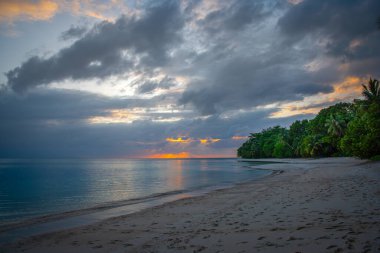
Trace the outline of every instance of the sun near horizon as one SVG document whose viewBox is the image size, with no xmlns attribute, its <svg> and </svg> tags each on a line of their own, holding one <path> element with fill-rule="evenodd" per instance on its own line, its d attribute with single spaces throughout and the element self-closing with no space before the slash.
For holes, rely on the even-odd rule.
<svg viewBox="0 0 380 253">
<path fill-rule="evenodd" d="M 141 158 L 152 159 L 188 159 L 195 158 L 193 159 L 204 158 L 229 158 L 236 158 L 236 156 L 227 155 L 219 154 L 204 154 L 200 155 L 192 154 L 188 152 L 181 152 L 179 153 L 167 153 L 153 154 L 141 157 Z"/>
</svg>

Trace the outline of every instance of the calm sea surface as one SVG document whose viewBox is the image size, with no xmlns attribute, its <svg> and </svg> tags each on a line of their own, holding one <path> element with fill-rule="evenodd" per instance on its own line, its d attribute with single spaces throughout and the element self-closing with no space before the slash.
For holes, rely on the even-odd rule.
<svg viewBox="0 0 380 253">
<path fill-rule="evenodd" d="M 178 191 L 186 192 L 214 186 L 225 186 L 243 181 L 262 177 L 269 174 L 269 171 L 250 169 L 249 164 L 232 159 L 189 159 L 167 160 L 119 160 L 113 159 L 77 160 L 0 160 L 0 223 L 22 220 L 43 215 L 87 208 L 110 202 L 146 197 L 161 193 L 169 194 Z"/>
</svg>

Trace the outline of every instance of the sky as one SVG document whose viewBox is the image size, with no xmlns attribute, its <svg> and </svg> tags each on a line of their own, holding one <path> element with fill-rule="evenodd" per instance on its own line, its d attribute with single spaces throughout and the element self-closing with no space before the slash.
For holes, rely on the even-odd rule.
<svg viewBox="0 0 380 253">
<path fill-rule="evenodd" d="M 380 0 L 184 0 L 180 1 L 118 0 L 38 0 L 34 1 L 18 0 L 0 2 L 0 158 L 174 158 L 235 157 L 237 149 L 251 133 L 276 125 L 287 127 L 295 120 L 312 118 L 320 109 L 336 103 L 360 98 L 361 85 L 371 77 L 380 78 L 380 30 L 377 23 L 380 11 Z"/>
</svg>

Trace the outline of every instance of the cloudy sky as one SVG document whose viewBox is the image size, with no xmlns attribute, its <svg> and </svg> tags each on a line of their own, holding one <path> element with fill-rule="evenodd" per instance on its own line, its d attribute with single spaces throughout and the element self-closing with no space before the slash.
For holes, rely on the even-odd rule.
<svg viewBox="0 0 380 253">
<path fill-rule="evenodd" d="M 106 1 L 84 0 L 35 0 L 0 0 L 0 158 L 66 158 L 206 157 L 234 157 L 236 150 L 250 133 L 275 125 L 287 126 L 296 119 L 312 118 L 321 108 L 342 101 L 349 101 L 360 96 L 361 85 L 370 77 L 380 78 L 380 32 L 377 22 L 380 11 L 380 0 L 190 0 L 177 1 L 113 0 Z"/>
</svg>

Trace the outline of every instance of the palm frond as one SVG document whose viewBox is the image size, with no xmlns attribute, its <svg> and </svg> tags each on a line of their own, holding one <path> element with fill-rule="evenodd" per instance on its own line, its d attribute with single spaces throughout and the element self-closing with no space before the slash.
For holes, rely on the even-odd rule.
<svg viewBox="0 0 380 253">
<path fill-rule="evenodd" d="M 372 79 L 370 78 L 369 82 L 368 80 L 368 85 L 362 84 L 363 89 L 362 94 L 368 101 L 380 101 L 380 85 L 378 80 L 376 79 Z"/>
</svg>

